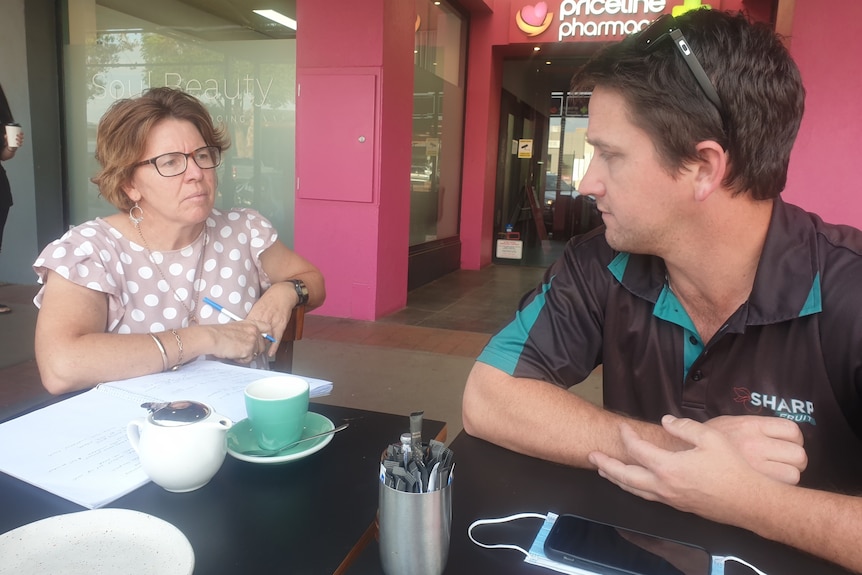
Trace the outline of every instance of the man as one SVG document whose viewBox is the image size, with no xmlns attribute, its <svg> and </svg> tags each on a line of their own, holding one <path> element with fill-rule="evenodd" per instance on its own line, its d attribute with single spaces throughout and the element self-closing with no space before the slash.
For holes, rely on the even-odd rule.
<svg viewBox="0 0 862 575">
<path fill-rule="evenodd" d="M 858 493 L 862 484 L 862 238 L 862 232 L 845 226 L 833 226 L 781 200 L 790 153 L 802 116 L 804 93 L 797 67 L 772 31 L 743 18 L 712 10 L 696 10 L 674 19 L 667 15 L 646 30 L 600 52 L 575 77 L 575 89 L 592 91 L 587 138 L 596 152 L 578 191 L 594 196 L 605 226 L 570 242 L 562 258 L 549 269 L 541 286 L 524 298 L 514 320 L 491 340 L 468 377 L 463 403 L 464 428 L 470 433 L 522 453 L 572 465 L 592 468 L 627 491 L 803 549 L 854 570 L 862 570 L 862 499 L 836 492 Z M 566 391 L 601 364 L 604 376 L 604 410 Z"/>
</svg>

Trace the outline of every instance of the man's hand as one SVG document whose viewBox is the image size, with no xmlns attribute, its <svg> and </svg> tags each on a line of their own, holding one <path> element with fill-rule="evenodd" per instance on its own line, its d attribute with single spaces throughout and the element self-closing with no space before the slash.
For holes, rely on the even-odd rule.
<svg viewBox="0 0 862 575">
<path fill-rule="evenodd" d="M 803 435 L 797 424 L 789 420 L 771 416 L 719 416 L 706 422 L 707 426 L 720 432 L 746 461 L 756 470 L 773 479 L 792 485 L 798 484 L 801 472 L 805 470 L 808 462 L 807 455 L 803 447 Z"/>
<path fill-rule="evenodd" d="M 747 493 L 755 493 L 773 480 L 752 467 L 727 436 L 706 424 L 667 415 L 662 419 L 663 428 L 671 435 L 693 445 L 691 449 L 680 451 L 667 451 L 643 439 L 626 423 L 620 425 L 621 438 L 627 454 L 635 463 L 628 464 L 599 452 L 590 453 L 589 460 L 599 469 L 599 474 L 625 490 L 645 499 L 662 502 L 684 511 L 689 511 L 714 520 L 734 524 L 739 520 L 738 511 L 733 504 Z"/>
</svg>

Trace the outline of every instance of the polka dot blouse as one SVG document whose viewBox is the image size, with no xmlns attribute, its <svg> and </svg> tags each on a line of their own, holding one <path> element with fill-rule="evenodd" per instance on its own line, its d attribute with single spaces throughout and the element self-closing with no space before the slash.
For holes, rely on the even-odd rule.
<svg viewBox="0 0 862 575">
<path fill-rule="evenodd" d="M 272 284 L 260 264 L 260 254 L 277 241 L 277 233 L 265 217 L 252 209 L 236 209 L 226 212 L 214 210 L 207 220 L 205 231 L 191 244 L 179 250 L 148 253 L 145 247 L 129 239 L 100 217 L 73 228 L 45 248 L 32 266 L 42 284 L 51 269 L 72 283 L 107 294 L 108 312 L 106 332 L 122 334 L 157 332 L 188 326 L 188 308 L 193 312 L 200 324 L 228 323 L 230 319 L 202 302 L 206 296 L 244 318 L 260 296 Z M 34 303 L 40 308 L 44 287 L 34 297 Z M 200 261 L 203 270 L 197 269 Z"/>
</svg>

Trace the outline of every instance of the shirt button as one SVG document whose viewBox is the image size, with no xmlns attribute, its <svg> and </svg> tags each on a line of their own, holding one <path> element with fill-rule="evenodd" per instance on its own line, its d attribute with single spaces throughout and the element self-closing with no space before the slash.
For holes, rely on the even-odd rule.
<svg viewBox="0 0 862 575">
<path fill-rule="evenodd" d="M 698 341 L 696 337 L 692 335 L 693 336 L 690 336 L 689 340 L 692 345 L 697 345 L 698 343 Z"/>
<path fill-rule="evenodd" d="M 696 382 L 701 380 L 703 377 L 702 371 L 698 370 L 692 374 L 691 379 Z"/>
</svg>

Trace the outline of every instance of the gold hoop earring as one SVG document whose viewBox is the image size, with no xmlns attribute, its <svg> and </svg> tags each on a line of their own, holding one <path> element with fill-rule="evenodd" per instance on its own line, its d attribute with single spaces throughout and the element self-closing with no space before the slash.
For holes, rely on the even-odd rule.
<svg viewBox="0 0 862 575">
<path fill-rule="evenodd" d="M 138 227 L 140 223 L 144 220 L 144 212 L 137 202 L 135 202 L 134 206 L 131 207 L 129 211 L 129 217 L 134 226 Z M 136 209 L 139 215 L 137 216 L 135 215 Z"/>
</svg>

